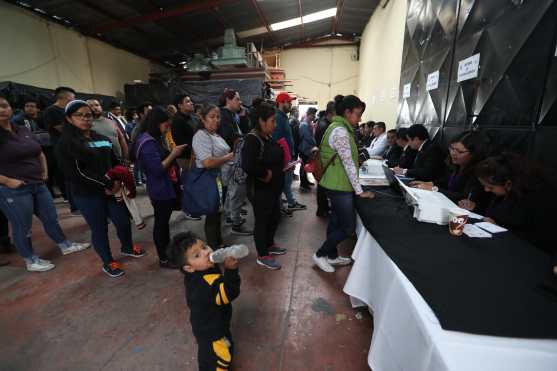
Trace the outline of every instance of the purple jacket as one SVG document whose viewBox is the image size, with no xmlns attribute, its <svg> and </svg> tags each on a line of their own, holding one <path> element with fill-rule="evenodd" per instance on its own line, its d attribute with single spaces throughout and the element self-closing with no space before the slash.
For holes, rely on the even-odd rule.
<svg viewBox="0 0 557 371">
<path fill-rule="evenodd" d="M 140 164 L 142 170 L 145 174 L 147 180 L 146 184 L 148 194 L 151 200 L 169 200 L 177 198 L 176 192 L 173 184 L 168 174 L 168 170 L 163 168 L 162 163 L 164 151 L 152 136 L 147 133 L 143 133 L 138 137 L 134 146 L 134 153 L 137 160 Z"/>
</svg>

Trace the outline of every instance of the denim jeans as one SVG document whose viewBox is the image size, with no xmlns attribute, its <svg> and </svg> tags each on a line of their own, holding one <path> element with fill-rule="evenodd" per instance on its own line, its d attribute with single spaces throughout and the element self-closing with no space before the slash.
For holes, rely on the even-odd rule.
<svg viewBox="0 0 557 371">
<path fill-rule="evenodd" d="M 246 183 L 239 184 L 232 180 L 228 184 L 227 191 L 227 195 L 225 203 L 225 217 L 232 219 L 233 225 L 238 225 L 242 222 L 241 209 L 242 205 L 246 198 L 247 189 Z"/>
<path fill-rule="evenodd" d="M 292 205 L 296 204 L 296 200 L 292 192 L 292 184 L 293 180 L 294 170 L 289 170 L 284 173 L 284 180 L 283 193 L 285 194 L 288 204 L 292 206 Z"/>
<path fill-rule="evenodd" d="M 338 244 L 355 233 L 356 217 L 354 205 L 354 192 L 347 192 L 326 190 L 326 192 L 331 204 L 331 212 L 327 229 L 327 238 L 321 247 L 316 253 L 318 257 L 326 256 L 333 259 L 338 258 L 338 252 L 337 248 Z"/>
<path fill-rule="evenodd" d="M 36 257 L 33 252 L 31 240 L 33 213 L 39 218 L 47 235 L 56 243 L 60 246 L 68 245 L 68 242 L 58 222 L 57 216 L 57 212 L 54 206 L 52 196 L 45 184 L 27 184 L 16 189 L 12 189 L 4 186 L 0 186 L 0 208 L 11 224 L 12 228 L 12 238 L 19 254 L 26 259 L 33 259 Z"/>
<path fill-rule="evenodd" d="M 93 195 L 83 196 L 74 194 L 74 199 L 78 208 L 91 229 L 91 241 L 95 250 L 102 260 L 104 264 L 108 264 L 114 260 L 111 253 L 108 235 L 108 225 L 107 220 L 110 219 L 116 228 L 117 234 L 121 244 L 121 250 L 124 252 L 132 252 L 133 247 L 131 230 L 130 217 L 124 202 L 117 202 L 114 197 L 109 197 L 102 195 Z"/>
</svg>

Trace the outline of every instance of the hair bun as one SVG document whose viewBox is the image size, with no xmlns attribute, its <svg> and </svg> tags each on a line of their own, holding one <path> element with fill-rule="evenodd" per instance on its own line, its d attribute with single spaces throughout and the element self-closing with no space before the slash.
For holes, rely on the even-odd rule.
<svg viewBox="0 0 557 371">
<path fill-rule="evenodd" d="M 341 103 L 344 98 L 344 96 L 340 94 L 339 94 L 334 97 L 335 104 Z"/>
</svg>

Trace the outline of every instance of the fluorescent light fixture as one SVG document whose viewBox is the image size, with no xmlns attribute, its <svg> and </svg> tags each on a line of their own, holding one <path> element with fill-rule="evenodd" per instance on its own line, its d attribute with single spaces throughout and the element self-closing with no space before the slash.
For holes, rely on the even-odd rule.
<svg viewBox="0 0 557 371">
<path fill-rule="evenodd" d="M 291 19 L 284 21 L 271 24 L 270 27 L 272 31 L 276 31 L 288 28 L 297 26 L 302 24 L 302 20 L 304 24 L 305 24 L 329 18 L 336 16 L 337 8 L 333 7 L 325 10 L 305 15 L 306 16 Z"/>
</svg>

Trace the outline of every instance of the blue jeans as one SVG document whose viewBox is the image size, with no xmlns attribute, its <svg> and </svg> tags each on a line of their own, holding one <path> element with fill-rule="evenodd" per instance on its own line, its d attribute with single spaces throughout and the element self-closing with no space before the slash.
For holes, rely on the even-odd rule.
<svg viewBox="0 0 557 371">
<path fill-rule="evenodd" d="M 354 192 L 347 192 L 326 190 L 327 197 L 329 198 L 331 205 L 331 212 L 327 229 L 327 239 L 316 253 L 318 257 L 326 256 L 329 258 L 334 259 L 338 257 L 338 252 L 337 248 L 338 244 L 355 233 L 356 217 L 354 205 Z"/>
<path fill-rule="evenodd" d="M 91 240 L 95 250 L 102 260 L 104 264 L 108 264 L 114 260 L 111 253 L 108 235 L 108 225 L 107 220 L 110 219 L 116 227 L 118 237 L 121 243 L 121 250 L 124 252 L 132 252 L 133 247 L 131 230 L 130 217 L 124 202 L 116 202 L 115 197 L 108 197 L 101 195 L 78 196 L 74 194 L 74 200 L 82 215 L 91 229 Z"/>
<path fill-rule="evenodd" d="M 292 186 L 294 170 L 290 170 L 284 173 L 284 180 L 283 193 L 285 194 L 288 204 L 289 205 L 291 206 L 297 203 L 292 192 Z"/>
<path fill-rule="evenodd" d="M 45 184 L 30 184 L 24 185 L 16 189 L 12 189 L 4 186 L 0 186 L 0 209 L 8 219 L 12 227 L 12 236 L 18 252 L 23 258 L 30 260 L 36 258 L 33 251 L 31 242 L 32 224 L 33 213 L 39 218 L 47 235 L 56 243 L 62 247 L 69 244 L 58 222 L 57 216 L 57 212 L 54 206 L 52 196 Z"/>
</svg>

